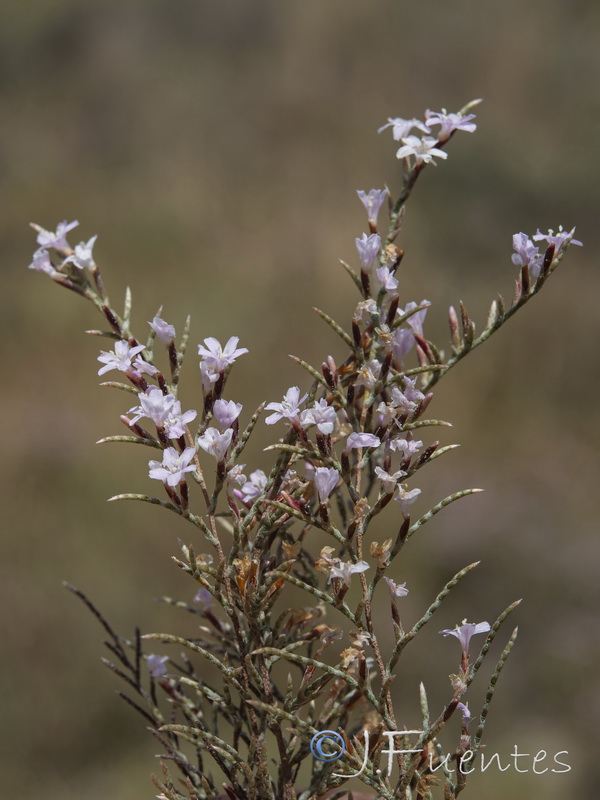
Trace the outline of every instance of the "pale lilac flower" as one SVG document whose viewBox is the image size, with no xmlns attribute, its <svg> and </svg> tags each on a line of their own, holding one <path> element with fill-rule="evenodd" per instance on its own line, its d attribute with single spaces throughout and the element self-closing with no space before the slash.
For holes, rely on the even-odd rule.
<svg viewBox="0 0 600 800">
<path fill-rule="evenodd" d="M 226 401 L 223 399 L 219 399 L 215 401 L 213 408 L 213 414 L 218 423 L 219 427 L 223 430 L 231 427 L 240 414 L 243 407 L 243 405 L 232 401 Z"/>
<path fill-rule="evenodd" d="M 168 656 L 160 656 L 155 654 L 151 654 L 146 657 L 148 667 L 153 678 L 159 678 L 167 673 L 167 668 Z"/>
<path fill-rule="evenodd" d="M 314 403 L 312 407 L 303 411 L 300 417 L 301 423 L 303 427 L 307 427 L 311 425 L 316 425 L 320 433 L 325 434 L 332 434 L 337 420 L 337 415 L 334 408 L 328 404 L 324 398 Z"/>
<path fill-rule="evenodd" d="M 406 485 L 399 484 L 393 499 L 400 504 L 402 512 L 405 517 L 409 515 L 408 507 L 415 501 L 421 492 L 421 490 L 417 488 L 411 490 L 407 490 Z"/>
<path fill-rule="evenodd" d="M 66 258 L 64 263 L 72 263 L 79 269 L 91 268 L 95 266 L 95 262 L 93 256 L 93 248 L 98 235 L 95 235 L 86 242 L 80 242 L 74 249 L 74 254 Z"/>
<path fill-rule="evenodd" d="M 445 636 L 454 636 L 459 640 L 464 657 L 468 656 L 469 647 L 472 636 L 478 634 L 490 632 L 490 625 L 488 622 L 474 623 L 470 623 L 464 620 L 462 624 L 457 626 L 453 629 L 445 629 L 439 632 Z"/>
<path fill-rule="evenodd" d="M 382 190 L 372 189 L 367 193 L 362 190 L 358 190 L 357 193 L 368 215 L 368 221 L 371 225 L 376 226 L 378 214 L 388 195 L 388 190 L 386 189 Z"/>
<path fill-rule="evenodd" d="M 288 389 L 281 403 L 271 402 L 266 406 L 266 410 L 275 412 L 265 419 L 266 424 L 274 424 L 281 419 L 286 419 L 292 422 L 299 422 L 300 405 L 306 400 L 308 394 L 304 394 L 301 398 L 299 386 L 293 386 Z"/>
<path fill-rule="evenodd" d="M 425 133 L 430 133 L 429 129 L 425 123 L 415 118 L 407 119 L 398 117 L 394 118 L 388 118 L 388 122 L 378 129 L 378 134 L 389 127 L 392 127 L 392 134 L 395 141 L 403 140 L 415 127 Z"/>
<path fill-rule="evenodd" d="M 532 237 L 534 241 L 546 241 L 549 245 L 554 243 L 556 251 L 558 253 L 565 244 L 571 244 L 579 246 L 583 246 L 581 241 L 572 239 L 575 229 L 574 227 L 571 231 L 564 231 L 562 226 L 559 227 L 556 233 L 550 228 L 546 234 L 541 233 L 539 229 L 537 230 L 535 235 Z"/>
<path fill-rule="evenodd" d="M 245 464 L 236 464 L 227 472 L 227 487 L 228 493 L 240 498 L 243 496 L 239 490 L 239 488 L 243 487 L 247 480 L 246 476 L 243 473 L 243 469 L 245 468 Z"/>
<path fill-rule="evenodd" d="M 364 561 L 360 561 L 355 564 L 351 562 L 344 562 L 339 559 L 337 559 L 335 564 L 329 567 L 329 577 L 328 582 L 330 582 L 332 578 L 337 578 L 342 579 L 345 584 L 349 587 L 352 574 L 361 573 L 369 569 L 369 564 Z"/>
<path fill-rule="evenodd" d="M 193 421 L 197 417 L 197 412 L 192 409 L 182 413 L 181 405 L 179 401 L 175 400 L 170 409 L 165 419 L 164 424 L 167 434 L 172 439 L 178 439 L 186 434 L 186 425 Z"/>
<path fill-rule="evenodd" d="M 396 154 L 397 158 L 405 158 L 413 155 L 416 164 L 425 163 L 432 163 L 435 165 L 434 157 L 445 159 L 449 156 L 445 151 L 436 147 L 437 141 L 434 137 L 426 136 L 421 138 L 410 135 L 402 138 L 403 146 L 399 148 Z"/>
<path fill-rule="evenodd" d="M 536 279 L 540 272 L 544 258 L 543 254 L 540 254 L 539 249 L 526 234 L 521 232 L 513 235 L 513 246 L 514 252 L 511 258 L 513 264 L 520 267 L 527 266 L 532 276 Z"/>
<path fill-rule="evenodd" d="M 423 446 L 423 442 L 420 440 L 409 440 L 405 438 L 399 437 L 397 438 L 393 438 L 389 440 L 389 446 L 392 451 L 401 453 L 403 460 L 409 459 Z"/>
<path fill-rule="evenodd" d="M 382 401 L 377 408 L 377 411 L 379 415 L 378 424 L 387 426 L 396 418 L 397 410 L 393 406 L 389 405 Z"/>
<path fill-rule="evenodd" d="M 133 366 L 135 371 L 141 374 L 147 374 L 153 376 L 157 374 L 158 370 L 155 366 L 144 360 L 141 356 L 137 356 L 134 361 Z"/>
<path fill-rule="evenodd" d="M 226 368 L 234 363 L 239 356 L 249 352 L 247 348 L 237 348 L 239 337 L 234 336 L 229 339 L 223 348 L 219 341 L 213 337 L 204 338 L 204 345 L 198 345 L 198 354 L 202 356 L 204 361 L 206 361 L 211 372 L 216 372 L 220 373 L 224 372 Z"/>
<path fill-rule="evenodd" d="M 195 448 L 189 446 L 181 454 L 174 447 L 169 447 L 164 450 L 162 463 L 152 459 L 149 463 L 149 478 L 160 480 L 172 487 L 176 486 L 183 480 L 186 473 L 195 471 L 196 467 L 190 463 L 195 455 Z"/>
<path fill-rule="evenodd" d="M 175 327 L 156 315 L 152 321 L 148 323 L 160 341 L 168 345 L 172 343 L 176 335 Z"/>
<path fill-rule="evenodd" d="M 357 372 L 357 377 L 355 381 L 355 387 L 364 386 L 369 389 L 372 389 L 376 384 L 381 372 L 381 365 L 377 360 L 372 359 L 361 367 Z"/>
<path fill-rule="evenodd" d="M 214 370 L 206 361 L 201 361 L 200 364 L 201 377 L 204 390 L 207 394 L 212 389 L 212 385 L 218 381 L 220 376 L 219 372 Z"/>
<path fill-rule="evenodd" d="M 421 391 L 416 388 L 416 383 L 419 377 L 412 378 L 408 376 L 404 376 L 404 381 L 405 385 L 404 392 L 405 397 L 414 402 L 419 403 L 424 399 L 424 395 Z"/>
<path fill-rule="evenodd" d="M 52 265 L 48 251 L 45 248 L 41 247 L 34 252 L 29 268 L 38 271 L 44 272 L 50 275 L 54 274 L 56 271 L 53 265 Z"/>
<path fill-rule="evenodd" d="M 415 340 L 412 330 L 404 328 L 396 328 L 392 334 L 392 351 L 394 360 L 399 363 L 405 358 L 415 345 Z"/>
<path fill-rule="evenodd" d="M 355 241 L 357 250 L 363 269 L 368 270 L 377 257 L 381 246 L 381 238 L 377 233 L 369 234 L 363 233 L 361 238 L 356 238 Z"/>
<path fill-rule="evenodd" d="M 394 472 L 396 473 L 391 474 L 387 472 L 380 467 L 376 466 L 375 469 L 376 476 L 380 479 L 383 489 L 386 494 L 392 494 L 394 491 L 399 481 L 406 476 L 406 472 L 401 470 Z"/>
<path fill-rule="evenodd" d="M 298 484 L 296 481 L 298 474 L 295 469 L 286 469 L 283 475 L 281 482 L 281 488 L 284 489 L 297 488 Z"/>
<path fill-rule="evenodd" d="M 248 479 L 242 487 L 243 501 L 250 502 L 263 493 L 267 486 L 268 478 L 266 474 L 262 470 L 258 469 L 251 473 Z"/>
<path fill-rule="evenodd" d="M 468 707 L 468 704 L 464 704 L 459 701 L 457 708 L 460 712 L 462 716 L 463 723 L 468 724 L 472 717 L 472 715 Z"/>
<path fill-rule="evenodd" d="M 98 369 L 98 374 L 101 375 L 109 371 L 116 369 L 125 372 L 133 369 L 132 363 L 132 359 L 144 350 L 144 345 L 138 345 L 132 348 L 126 340 L 122 340 L 115 343 L 114 351 L 102 351 L 100 356 L 96 359 L 106 365 Z"/>
<path fill-rule="evenodd" d="M 221 433 L 217 428 L 209 427 L 202 436 L 198 438 L 198 445 L 206 452 L 214 456 L 220 464 L 224 460 L 233 436 L 233 430 L 230 428 Z"/>
<path fill-rule="evenodd" d="M 202 610 L 207 610 L 212 605 L 213 601 L 213 597 L 209 590 L 203 587 L 200 587 L 194 598 L 194 602 L 200 606 Z"/>
<path fill-rule="evenodd" d="M 347 438 L 345 450 L 347 452 L 352 449 L 356 449 L 364 447 L 378 447 L 381 443 L 379 438 L 375 435 L 367 433 L 355 433 L 350 434 Z"/>
<path fill-rule="evenodd" d="M 391 403 L 395 408 L 400 409 L 403 413 L 410 414 L 417 408 L 417 403 L 409 399 L 397 386 L 392 389 L 392 398 Z"/>
<path fill-rule="evenodd" d="M 157 427 L 164 427 L 165 421 L 172 410 L 174 405 L 177 401 L 175 397 L 170 394 L 164 395 L 162 391 L 158 387 L 152 386 L 144 393 L 138 394 L 139 405 L 133 407 L 126 413 L 135 415 L 130 421 L 130 425 L 137 423 L 140 418 L 145 417 L 149 418 Z"/>
<path fill-rule="evenodd" d="M 37 242 L 41 247 L 59 249 L 69 249 L 69 245 L 66 238 L 67 233 L 79 225 L 78 221 L 74 221 L 69 223 L 65 220 L 57 225 L 56 232 L 49 231 L 32 222 L 31 225 L 37 233 Z"/>
<path fill-rule="evenodd" d="M 406 583 L 396 584 L 392 579 L 388 577 L 384 577 L 392 595 L 393 596 L 398 598 L 406 596 L 410 592 L 406 587 Z"/>
<path fill-rule="evenodd" d="M 460 113 L 447 113 L 445 109 L 440 112 L 434 112 L 427 110 L 425 114 L 426 122 L 429 127 L 433 125 L 439 125 L 440 127 L 437 137 L 439 141 L 446 141 L 453 132 L 460 130 L 467 132 L 474 132 L 478 126 L 471 121 L 477 117 L 473 114 L 464 115 Z"/>
<path fill-rule="evenodd" d="M 408 397 L 401 391 L 399 387 L 395 386 L 392 389 L 392 397 L 390 402 L 392 406 L 406 412 L 414 411 L 416 405 L 414 402 L 410 401 Z"/>
<path fill-rule="evenodd" d="M 416 388 L 416 378 L 411 380 L 409 376 L 404 376 L 405 387 L 403 392 L 397 387 L 392 388 L 392 397 L 391 401 L 392 405 L 407 413 L 413 412 L 424 398 L 424 394 Z"/>
<path fill-rule="evenodd" d="M 324 504 L 329 496 L 336 487 L 340 477 L 339 473 L 336 469 L 323 467 L 318 467 L 315 471 L 314 480 L 318 494 L 320 503 Z"/>
<path fill-rule="evenodd" d="M 423 337 L 423 326 L 428 308 L 425 308 L 412 314 L 406 321 L 413 331 Z M 397 316 L 403 316 L 412 311 L 419 306 L 427 305 L 427 307 L 431 305 L 430 301 L 423 299 L 418 305 L 415 301 L 408 302 L 404 309 L 398 309 Z"/>
<path fill-rule="evenodd" d="M 376 269 L 376 274 L 383 287 L 386 292 L 391 293 L 396 291 L 399 282 L 389 268 L 385 267 L 380 267 Z"/>
</svg>

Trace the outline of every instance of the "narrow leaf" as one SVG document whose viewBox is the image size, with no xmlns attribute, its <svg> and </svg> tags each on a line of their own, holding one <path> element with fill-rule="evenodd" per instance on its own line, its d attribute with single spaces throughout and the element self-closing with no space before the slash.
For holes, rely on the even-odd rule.
<svg viewBox="0 0 600 800">
<path fill-rule="evenodd" d="M 327 391 L 329 391 L 329 388 L 322 374 L 309 364 L 298 357 L 290 354 L 289 357 L 301 366 L 317 381 L 324 386 Z"/>
<path fill-rule="evenodd" d="M 102 438 L 96 442 L 98 444 L 110 442 L 127 442 L 144 445 L 158 449 L 163 449 L 161 444 L 156 439 L 146 439 L 139 437 L 119 435 Z"/>
<path fill-rule="evenodd" d="M 323 311 L 315 307 L 314 306 L 314 311 L 335 331 L 350 348 L 354 349 L 353 341 L 351 337 L 339 324 Z"/>
<path fill-rule="evenodd" d="M 440 511 L 447 506 L 459 499 L 473 494 L 482 492 L 484 490 L 475 488 L 476 489 L 468 489 L 452 494 L 437 504 L 413 524 L 409 530 L 406 538 L 409 538 L 421 527 Z"/>
<path fill-rule="evenodd" d="M 105 381 L 98 384 L 103 387 L 115 388 L 135 395 L 139 394 L 139 390 L 133 386 L 114 381 Z"/>
<path fill-rule="evenodd" d="M 345 270 L 351 278 L 355 284 L 359 291 L 362 296 L 363 294 L 363 289 L 361 281 L 357 274 L 347 263 L 340 259 L 340 263 Z"/>
</svg>

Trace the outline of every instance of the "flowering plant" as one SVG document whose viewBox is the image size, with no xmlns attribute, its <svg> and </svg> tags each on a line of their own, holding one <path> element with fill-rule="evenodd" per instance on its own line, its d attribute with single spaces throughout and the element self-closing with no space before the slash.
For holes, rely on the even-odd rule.
<svg viewBox="0 0 600 800">
<path fill-rule="evenodd" d="M 432 388 L 463 358 L 482 344 L 539 291 L 575 241 L 572 231 L 514 235 L 512 262 L 519 268 L 514 297 L 507 305 L 499 294 L 479 335 L 464 305 L 449 308 L 450 351 L 448 355 L 424 334 L 429 301 L 400 303 L 398 273 L 404 254 L 396 243 L 407 201 L 424 167 L 448 156 L 446 146 L 457 131 L 474 132 L 473 102 L 457 113 L 427 111 L 423 120 L 390 118 L 380 131 L 391 128 L 404 178 L 396 197 L 387 189 L 357 192 L 367 214 L 369 232 L 356 239 L 359 269 L 341 263 L 361 296 L 347 330 L 322 310 L 316 311 L 349 351 L 342 364 L 327 356 L 318 368 L 294 358 L 310 377 L 310 386 L 291 386 L 280 401 L 265 402 L 248 418 L 241 404 L 225 397 L 234 362 L 249 352 L 234 335 L 224 344 L 209 336 L 198 346 L 202 397 L 197 409 L 183 410 L 177 395 L 190 334 L 189 317 L 178 340 L 175 327 L 156 313 L 144 344 L 131 328 L 132 295 L 128 288 L 122 315 L 111 304 L 94 253 L 96 235 L 72 248 L 66 237 L 79 223 L 60 223 L 54 233 L 35 224 L 38 246 L 30 266 L 94 304 L 109 328 L 87 332 L 113 341 L 112 349 L 100 352 L 98 374 L 122 373 L 101 385 L 134 395 L 133 406 L 120 417 L 128 431 L 100 441 L 139 444 L 158 452 L 148 462 L 148 478 L 162 485 L 156 494 L 126 493 L 110 499 L 153 503 L 191 523 L 193 536 L 174 561 L 196 586 L 182 602 L 169 601 L 201 619 L 200 629 L 186 638 L 160 632 L 120 637 L 81 591 L 69 586 L 88 606 L 110 634 L 108 667 L 129 686 L 128 702 L 142 715 L 164 752 L 162 777 L 152 776 L 163 800 L 243 800 L 314 800 L 324 796 L 341 798 L 347 792 L 330 793 L 355 776 L 379 799 L 432 798 L 438 789 L 450 800 L 463 792 L 469 769 L 450 770 L 448 764 L 470 765 L 479 751 L 495 686 L 517 636 L 513 630 L 491 674 L 483 705 L 477 716 L 464 702 L 493 642 L 518 602 L 510 604 L 492 624 L 466 622 L 440 632 L 459 641 L 460 655 L 446 705 L 433 715 L 422 683 L 418 700 L 421 722 L 417 743 L 402 751 L 384 749 L 391 733 L 400 727 L 393 708 L 392 683 L 405 648 L 430 621 L 448 595 L 479 563 L 470 564 L 451 578 L 412 627 L 404 629 L 399 609 L 412 584 L 399 559 L 405 544 L 445 507 L 481 489 L 460 490 L 414 515 L 423 500 L 415 481 L 420 470 L 457 447 L 417 438 L 450 423 L 425 415 L 433 399 Z M 265 410 L 264 422 L 281 435 L 267 449 L 275 458 L 269 474 L 241 463 L 245 448 Z M 447 749 L 439 737 L 454 713 L 461 719 L 459 740 Z M 382 513 L 394 534 L 380 544 L 370 537 L 371 524 Z M 374 621 L 373 604 L 379 593 L 388 594 L 390 620 Z M 398 774 L 383 773 L 379 766 L 383 754 L 394 756 Z M 290 607 L 288 597 L 304 591 L 311 607 Z M 331 542 L 315 553 L 310 531 L 319 531 Z M 324 733 L 339 744 L 335 753 L 314 742 Z M 470 656 L 472 636 L 486 634 L 476 658 Z M 393 646 L 387 648 L 380 631 L 387 624 L 393 631 Z M 276 667 L 285 663 L 291 671 L 282 685 Z M 179 771 L 179 780 L 170 776 L 164 763 L 171 760 Z M 299 788 L 299 769 L 308 759 L 310 768 Z M 158 644 L 172 645 L 166 655 L 151 652 Z M 378 222 L 386 206 L 389 219 L 385 228 Z"/>
</svg>

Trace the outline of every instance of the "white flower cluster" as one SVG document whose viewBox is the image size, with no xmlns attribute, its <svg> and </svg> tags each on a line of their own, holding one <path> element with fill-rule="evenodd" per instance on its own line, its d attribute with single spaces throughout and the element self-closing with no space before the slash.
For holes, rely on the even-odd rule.
<svg viewBox="0 0 600 800">
<path fill-rule="evenodd" d="M 94 267 L 93 249 L 97 236 L 93 236 L 86 242 L 81 242 L 72 250 L 66 238 L 69 232 L 79 225 L 78 221 L 67 222 L 66 220 L 58 224 L 56 231 L 49 231 L 34 223 L 30 223 L 37 234 L 38 249 L 34 252 L 32 261 L 28 267 L 54 276 L 57 271 L 51 260 L 51 254 L 54 250 L 62 259 L 61 268 L 71 263 L 79 270 Z"/>
<path fill-rule="evenodd" d="M 435 163 L 434 158 L 447 159 L 447 153 L 440 148 L 457 131 L 474 132 L 477 126 L 473 121 L 476 115 L 459 112 L 449 113 L 444 109 L 440 112 L 426 111 L 424 122 L 415 118 L 407 119 L 397 117 L 388 119 L 386 123 L 377 130 L 380 134 L 384 129 L 391 128 L 394 140 L 403 142 L 396 154 L 398 159 L 413 158 L 415 166 L 423 164 Z M 411 133 L 415 128 L 426 135 L 419 137 Z M 432 128 L 439 126 L 436 137 L 432 135 Z M 475 105 L 478 101 L 473 101 L 468 107 Z"/>
</svg>

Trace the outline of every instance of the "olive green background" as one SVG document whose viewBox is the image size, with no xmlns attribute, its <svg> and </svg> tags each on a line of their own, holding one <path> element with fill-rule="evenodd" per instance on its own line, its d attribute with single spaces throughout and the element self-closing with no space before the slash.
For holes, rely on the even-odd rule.
<svg viewBox="0 0 600 800">
<path fill-rule="evenodd" d="M 145 451 L 93 444 L 103 435 L 124 432 L 117 416 L 128 408 L 128 397 L 96 387 L 99 341 L 82 333 L 99 322 L 92 307 L 26 268 L 35 243 L 28 221 L 51 227 L 64 218 L 82 222 L 72 241 L 99 233 L 96 252 L 115 303 L 133 285 L 135 326 L 142 332 L 159 304 L 179 330 L 188 311 L 193 315 L 192 340 L 237 335 L 250 350 L 233 372 L 227 396 L 245 403 L 244 413 L 308 378 L 286 358 L 292 352 L 318 364 L 325 355 L 343 356 L 335 336 L 310 311 L 316 304 L 347 325 L 357 298 L 337 259 L 356 260 L 353 241 L 366 227 L 355 189 L 399 184 L 392 137 L 375 133 L 388 115 L 421 116 L 426 108 L 454 110 L 479 96 L 478 133 L 456 135 L 447 162 L 426 170 L 411 201 L 399 242 L 407 251 L 401 274 L 402 301 L 431 299 L 426 333 L 439 342 L 447 342 L 446 307 L 462 298 L 481 328 L 495 292 L 512 293 L 511 235 L 574 223 L 585 248 L 573 248 L 542 294 L 490 342 L 445 378 L 430 409 L 456 426 L 439 437 L 463 446 L 422 473 L 430 505 L 453 490 L 480 485 L 487 492 L 443 512 L 415 542 L 394 575 L 407 582 L 406 621 L 416 620 L 441 585 L 462 566 L 481 557 L 482 563 L 413 648 L 399 682 L 408 703 L 397 716 L 414 725 L 418 679 L 424 673 L 436 709 L 448 695 L 447 673 L 455 670 L 458 648 L 436 632 L 464 618 L 489 620 L 514 598 L 525 598 L 517 615 L 521 637 L 502 679 L 487 731 L 489 752 L 569 751 L 569 775 L 488 772 L 474 778 L 470 796 L 486 799 L 591 797 L 597 784 L 599 538 L 598 533 L 598 233 L 600 6 L 590 0 L 318 0 L 87 2 L 80 0 L 12 1 L 0 9 L 0 162 L 3 359 L 3 530 L 0 563 L 0 606 L 3 610 L 1 723 L 2 795 L 27 800 L 141 800 L 156 794 L 148 779 L 156 749 L 143 724 L 115 696 L 116 680 L 99 664 L 103 632 L 60 584 L 65 578 L 86 590 L 122 632 L 190 627 L 152 599 L 165 593 L 188 599 L 194 590 L 169 559 L 187 528 L 157 508 L 104 502 L 118 491 L 149 491 Z M 193 347 L 184 377 L 185 408 L 198 404 L 200 383 Z M 261 424 L 247 460 L 251 466 L 268 465 L 262 450 L 276 434 Z"/>
</svg>

